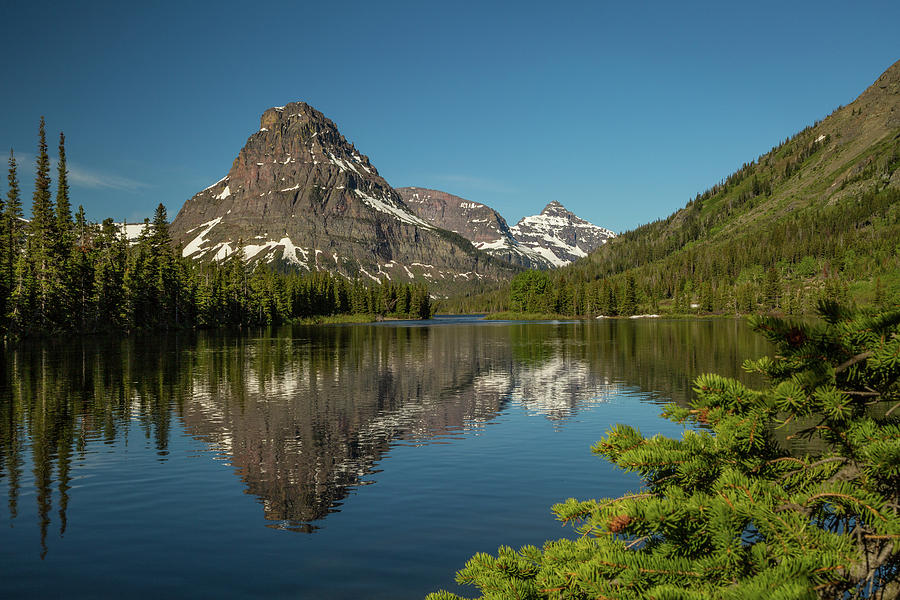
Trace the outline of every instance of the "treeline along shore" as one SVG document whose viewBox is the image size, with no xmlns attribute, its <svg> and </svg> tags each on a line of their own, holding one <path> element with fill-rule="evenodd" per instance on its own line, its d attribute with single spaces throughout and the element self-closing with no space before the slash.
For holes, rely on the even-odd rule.
<svg viewBox="0 0 900 600">
<path fill-rule="evenodd" d="M 161 203 L 136 240 L 128 240 L 122 226 L 109 218 L 99 224 L 88 222 L 82 205 L 73 214 L 69 197 L 64 135 L 60 133 L 55 198 L 51 191 L 50 163 L 43 116 L 40 124 L 31 220 L 24 220 L 15 153 L 10 150 L 7 193 L 0 205 L 0 335 L 9 339 L 66 333 L 127 332 L 132 330 L 279 324 L 304 319 L 345 315 L 373 318 L 384 316 L 403 318 L 428 318 L 432 311 L 428 289 L 422 284 L 385 283 L 368 285 L 324 272 L 278 272 L 259 263 L 251 270 L 238 255 L 218 263 L 198 264 L 177 255 L 169 233 L 166 209 Z"/>
</svg>

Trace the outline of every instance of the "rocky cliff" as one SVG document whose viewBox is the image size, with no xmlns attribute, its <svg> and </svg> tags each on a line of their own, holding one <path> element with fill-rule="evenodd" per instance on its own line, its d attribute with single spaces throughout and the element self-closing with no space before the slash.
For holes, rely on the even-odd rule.
<svg viewBox="0 0 900 600">
<path fill-rule="evenodd" d="M 414 214 L 380 175 L 370 161 L 342 136 L 333 122 L 303 102 L 268 109 L 262 115 L 259 130 L 251 135 L 223 179 L 195 195 L 186 202 L 170 226 L 173 238 L 186 258 L 221 261 L 236 254 L 250 263 L 262 261 L 300 269 L 332 271 L 349 277 L 376 280 L 424 280 L 435 290 L 451 290 L 466 282 L 488 283 L 509 278 L 516 269 L 475 249 L 466 239 L 426 221 Z"/>
</svg>

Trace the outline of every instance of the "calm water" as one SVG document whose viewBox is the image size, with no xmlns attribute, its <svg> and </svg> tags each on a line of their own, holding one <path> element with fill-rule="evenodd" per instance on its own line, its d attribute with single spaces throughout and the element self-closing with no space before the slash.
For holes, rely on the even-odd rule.
<svg viewBox="0 0 900 600">
<path fill-rule="evenodd" d="M 431 322 L 289 328 L 45 344 L 5 353 L 0 386 L 0 597 L 165 597 L 418 598 L 439 588 L 475 593 L 452 583 L 455 571 L 477 551 L 494 552 L 501 543 L 517 547 L 571 534 L 553 519 L 549 506 L 564 499 L 615 496 L 640 487 L 640 481 L 591 455 L 589 448 L 612 423 L 629 422 L 648 434 L 680 435 L 681 428 L 658 417 L 661 403 L 686 401 L 692 377 L 707 370 L 737 376 L 742 358 L 764 354 L 769 348 L 740 321 L 629 320 L 580 323 L 490 323 L 444 317 Z"/>
</svg>

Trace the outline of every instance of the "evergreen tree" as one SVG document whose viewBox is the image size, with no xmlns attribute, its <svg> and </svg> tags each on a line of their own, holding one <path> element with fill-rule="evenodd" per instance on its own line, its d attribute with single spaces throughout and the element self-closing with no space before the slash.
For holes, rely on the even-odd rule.
<svg viewBox="0 0 900 600">
<path fill-rule="evenodd" d="M 72 262 L 76 257 L 80 262 L 80 257 L 73 256 L 74 232 L 69 195 L 68 177 L 65 147 L 65 136 L 61 131 L 58 149 L 57 184 L 54 244 L 52 248 L 52 262 L 51 275 L 53 279 L 54 305 L 50 312 L 50 316 L 53 321 L 60 324 L 70 319 L 77 309 L 78 300 L 74 294 L 77 285 L 75 267 Z"/>
<path fill-rule="evenodd" d="M 101 225 L 99 232 L 93 242 L 93 269 L 94 273 L 91 302 L 92 314 L 90 320 L 95 330 L 114 330 L 126 328 L 126 305 L 124 275 L 126 267 L 128 247 L 126 242 L 111 218 L 107 218 Z"/>
<path fill-rule="evenodd" d="M 178 271 L 172 247 L 166 208 L 161 202 L 155 211 L 153 220 L 149 228 L 148 242 L 151 268 L 153 272 L 148 276 L 152 277 L 154 292 L 152 301 L 157 303 L 165 316 L 164 322 L 167 327 L 175 326 L 179 324 L 181 310 L 179 293 L 181 286 L 178 281 Z"/>
<path fill-rule="evenodd" d="M 703 282 L 700 287 L 700 309 L 705 312 L 711 312 L 715 309 L 714 296 L 714 292 L 712 286 L 709 282 Z"/>
<path fill-rule="evenodd" d="M 616 316 L 619 314 L 618 305 L 618 296 L 615 284 L 611 282 L 606 282 L 606 296 L 604 306 L 604 311 L 607 316 Z"/>
<path fill-rule="evenodd" d="M 637 296 L 636 283 L 633 274 L 627 273 L 625 279 L 625 292 L 621 308 L 621 314 L 626 316 L 636 314 L 637 310 Z"/>
<path fill-rule="evenodd" d="M 0 274 L 8 289 L 12 289 L 13 274 L 16 262 L 24 243 L 23 233 L 24 234 L 22 218 L 23 214 L 17 175 L 17 165 L 12 148 L 8 161 L 9 166 L 7 199 L 2 216 L 4 224 L 3 230 L 4 236 L 2 243 L 2 256 L 0 256 Z"/>
<path fill-rule="evenodd" d="M 0 325 L 6 312 L 8 297 L 11 291 L 12 283 L 12 278 L 10 273 L 3 267 L 2 258 L 5 254 L 4 250 L 6 241 L 8 238 L 9 223 L 7 219 L 6 202 L 0 196 Z M 10 189 L 14 183 L 16 183 L 14 173 L 10 173 Z"/>
<path fill-rule="evenodd" d="M 61 131 L 60 136 L 58 149 L 56 209 L 56 227 L 60 242 L 66 247 L 72 242 L 73 230 L 73 225 L 69 195 L 68 175 L 65 148 L 65 136 Z"/>
<path fill-rule="evenodd" d="M 71 287 L 70 292 L 71 304 L 74 320 L 78 325 L 79 330 L 86 331 L 92 312 L 92 303 L 94 275 L 94 262 L 87 245 L 88 225 L 83 207 L 79 205 L 73 226 L 74 239 L 70 247 L 71 257 L 69 262 L 70 266 L 70 275 L 69 280 Z"/>
<path fill-rule="evenodd" d="M 44 118 L 41 117 L 39 128 L 39 140 L 34 191 L 33 195 L 32 216 L 28 229 L 29 233 L 26 246 L 28 259 L 33 262 L 32 271 L 37 282 L 35 312 L 25 318 L 34 319 L 34 324 L 39 328 L 50 328 L 59 283 L 57 258 L 55 250 L 57 245 L 56 217 L 50 191 L 50 164 L 46 140 Z"/>
</svg>

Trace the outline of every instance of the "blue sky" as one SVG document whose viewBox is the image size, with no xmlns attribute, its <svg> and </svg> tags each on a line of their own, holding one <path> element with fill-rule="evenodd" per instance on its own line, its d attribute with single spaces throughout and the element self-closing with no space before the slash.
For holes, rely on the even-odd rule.
<svg viewBox="0 0 900 600">
<path fill-rule="evenodd" d="M 4 3 L 0 33 L 6 51 L 0 70 L 0 149 L 17 151 L 26 206 L 30 206 L 38 119 L 44 114 L 53 150 L 60 130 L 66 132 L 73 205 L 83 204 L 91 219 L 142 220 L 162 201 L 173 218 L 187 198 L 224 176 L 266 107 L 304 100 L 327 115 L 393 186 L 435 187 L 494 207 L 512 224 L 555 199 L 591 222 L 621 231 L 667 215 L 750 159 L 857 96 L 900 56 L 896 25 L 900 20 L 900 2 L 609 3 L 605 2 L 387 2 L 83 2 Z"/>
</svg>

